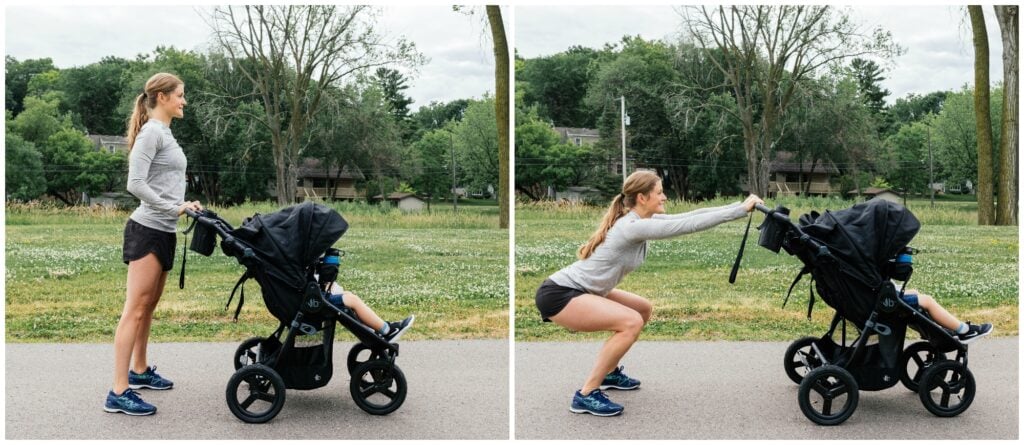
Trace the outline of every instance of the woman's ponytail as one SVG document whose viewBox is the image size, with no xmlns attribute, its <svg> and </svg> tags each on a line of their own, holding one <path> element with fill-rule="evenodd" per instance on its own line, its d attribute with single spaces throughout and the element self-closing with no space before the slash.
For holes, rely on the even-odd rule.
<svg viewBox="0 0 1024 445">
<path fill-rule="evenodd" d="M 627 213 L 627 208 L 624 203 L 625 195 L 620 192 L 613 200 L 604 216 L 598 229 L 594 232 L 586 243 L 579 248 L 577 255 L 579 259 L 585 259 L 590 257 L 595 249 L 605 241 L 608 232 L 617 220 Z"/>
<path fill-rule="evenodd" d="M 127 131 L 127 138 L 128 150 L 130 151 L 134 145 L 135 140 L 142 127 L 148 119 L 148 111 L 146 105 L 146 92 L 138 95 L 133 106 L 132 112 L 129 119 Z"/>
</svg>

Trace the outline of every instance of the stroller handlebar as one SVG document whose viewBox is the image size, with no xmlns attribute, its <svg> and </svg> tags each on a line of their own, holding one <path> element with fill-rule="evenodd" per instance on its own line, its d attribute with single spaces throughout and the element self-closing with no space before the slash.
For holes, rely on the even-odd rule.
<svg viewBox="0 0 1024 445">
<path fill-rule="evenodd" d="M 755 204 L 754 208 L 757 210 L 762 212 L 766 214 L 770 213 L 773 210 L 762 204 Z"/>
</svg>

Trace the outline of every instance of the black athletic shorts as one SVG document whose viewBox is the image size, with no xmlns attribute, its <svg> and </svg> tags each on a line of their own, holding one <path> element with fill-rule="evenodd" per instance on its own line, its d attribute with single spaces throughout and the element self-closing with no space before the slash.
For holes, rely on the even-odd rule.
<svg viewBox="0 0 1024 445">
<path fill-rule="evenodd" d="M 535 301 L 544 322 L 551 322 L 549 318 L 559 313 L 569 302 L 572 299 L 587 292 L 573 288 L 561 286 L 547 278 L 538 289 L 536 293 Z"/>
<path fill-rule="evenodd" d="M 151 252 L 155 254 L 162 266 L 164 271 L 172 270 L 175 255 L 176 233 L 163 231 L 147 227 L 129 218 L 124 231 L 123 258 L 124 264 L 143 258 Z"/>
</svg>

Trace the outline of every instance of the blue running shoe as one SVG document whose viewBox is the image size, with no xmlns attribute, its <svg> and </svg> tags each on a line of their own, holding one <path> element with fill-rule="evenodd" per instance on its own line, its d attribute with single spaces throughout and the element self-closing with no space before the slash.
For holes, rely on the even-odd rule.
<svg viewBox="0 0 1024 445">
<path fill-rule="evenodd" d="M 121 395 L 116 395 L 112 390 L 108 392 L 104 408 L 106 412 L 114 413 L 119 412 L 135 416 L 153 415 L 157 409 L 156 407 L 143 401 L 135 391 L 130 388 L 124 391 Z"/>
<path fill-rule="evenodd" d="M 602 383 L 599 387 L 602 390 L 612 389 L 627 390 L 637 389 L 641 383 L 640 381 L 629 377 L 622 373 L 624 366 L 619 366 L 605 377 Z"/>
<path fill-rule="evenodd" d="M 129 388 L 134 389 L 139 389 L 146 388 L 160 390 L 165 390 L 173 388 L 173 382 L 164 378 L 155 372 L 157 367 L 147 367 L 146 371 L 142 374 L 138 374 L 131 370 L 129 370 Z"/>
<path fill-rule="evenodd" d="M 569 410 L 574 413 L 589 413 L 598 416 L 613 416 L 621 414 L 623 410 L 623 406 L 610 401 L 600 389 L 596 389 L 586 396 L 582 395 L 579 390 L 575 392 L 572 403 Z"/>
</svg>

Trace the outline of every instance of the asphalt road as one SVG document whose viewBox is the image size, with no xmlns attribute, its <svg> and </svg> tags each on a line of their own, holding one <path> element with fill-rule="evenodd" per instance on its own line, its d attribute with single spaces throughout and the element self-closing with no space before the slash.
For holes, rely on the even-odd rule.
<svg viewBox="0 0 1024 445">
<path fill-rule="evenodd" d="M 624 358 L 625 373 L 642 381 L 642 388 L 632 391 L 608 391 L 610 399 L 625 406 L 623 415 L 606 418 L 568 412 L 573 392 L 578 389 L 590 368 L 601 343 L 516 343 L 515 435 L 517 439 L 1018 439 L 1019 435 L 1019 338 L 985 338 L 971 346 L 969 366 L 977 382 L 976 398 L 968 411 L 955 418 L 939 418 L 925 410 L 916 394 L 900 385 L 880 392 L 860 392 L 860 403 L 850 419 L 836 427 L 821 427 L 804 418 L 797 401 L 797 386 L 786 377 L 782 368 L 783 354 L 789 343 L 739 342 L 638 342 Z"/>
<path fill-rule="evenodd" d="M 231 360 L 237 343 L 166 343 L 150 345 L 150 358 L 163 375 L 175 381 L 175 388 L 167 391 L 140 390 L 145 400 L 159 407 L 154 416 L 136 417 L 103 412 L 102 404 L 111 384 L 112 348 L 110 344 L 6 344 L 6 439 L 443 439 L 508 439 L 508 340 L 404 341 L 397 362 L 408 379 L 408 395 L 401 409 L 385 417 L 372 416 L 359 409 L 350 398 L 344 361 L 351 343 L 335 342 L 335 372 L 332 381 L 325 387 L 309 391 L 287 390 L 285 406 L 277 417 L 264 425 L 247 425 L 233 416 L 225 404 L 225 387 L 233 371 Z"/>
</svg>

